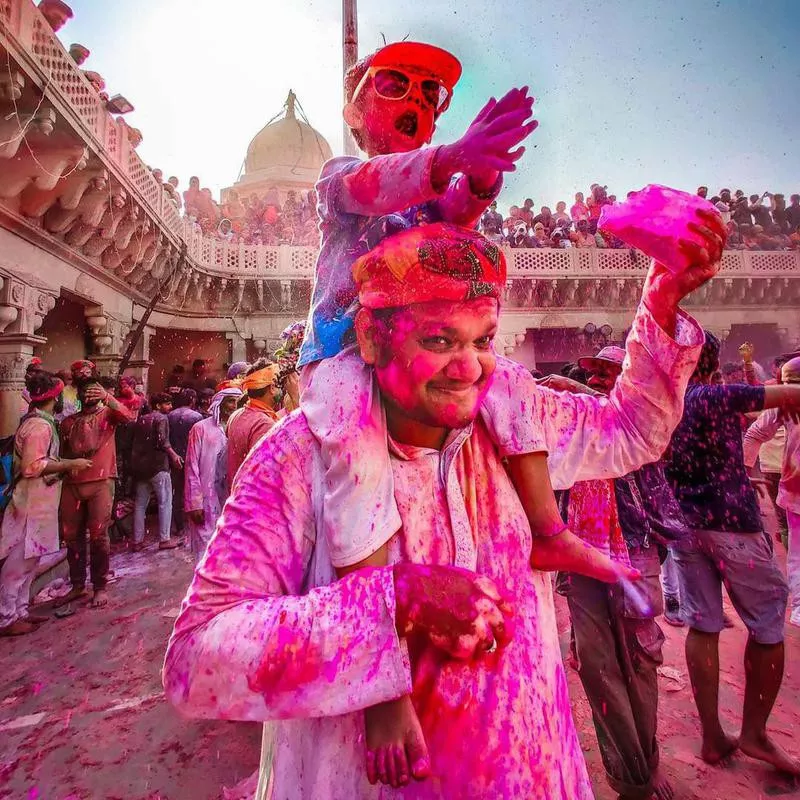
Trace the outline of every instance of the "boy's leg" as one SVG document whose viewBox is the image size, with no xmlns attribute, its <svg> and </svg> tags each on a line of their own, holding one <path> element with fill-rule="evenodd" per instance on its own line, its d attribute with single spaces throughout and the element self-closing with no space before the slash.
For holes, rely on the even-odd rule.
<svg viewBox="0 0 800 800">
<path fill-rule="evenodd" d="M 352 348 L 332 358 L 305 369 L 302 378 L 301 406 L 312 432 L 320 443 L 325 476 L 325 487 L 323 531 L 330 550 L 331 559 L 335 568 L 359 563 L 380 549 L 402 525 L 394 497 L 393 482 L 387 446 L 386 423 L 378 389 L 371 370 Z"/>
</svg>

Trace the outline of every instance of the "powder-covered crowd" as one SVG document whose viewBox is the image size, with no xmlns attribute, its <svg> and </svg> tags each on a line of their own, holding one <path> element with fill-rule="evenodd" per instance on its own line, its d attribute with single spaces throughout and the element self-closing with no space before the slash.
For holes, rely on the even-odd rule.
<svg viewBox="0 0 800 800">
<path fill-rule="evenodd" d="M 668 562 L 672 619 L 688 625 L 686 656 L 702 730 L 702 757 L 715 765 L 737 750 L 798 776 L 800 764 L 774 741 L 766 727 L 783 675 L 787 581 L 764 529 L 748 466 L 781 424 L 787 436 L 777 503 L 791 511 L 797 459 L 800 361 L 793 357 L 781 366 L 781 384 L 719 385 L 719 343 L 678 307 L 681 300 L 716 274 L 729 231 L 720 211 L 704 198 L 655 187 L 617 214 L 620 230 L 653 259 L 626 345 L 581 361 L 589 385 L 554 377 L 537 382 L 527 370 L 493 351 L 507 266 L 501 249 L 476 229 L 536 126 L 526 87 L 488 101 L 459 140 L 426 148 L 462 69 L 453 55 L 429 45 L 405 42 L 386 45 L 347 73 L 344 117 L 366 158 L 338 157 L 325 164 L 316 187 L 322 237 L 307 329 L 299 361 L 300 407 L 257 443 L 243 462 L 175 625 L 163 672 L 169 700 L 191 716 L 265 722 L 258 798 L 271 786 L 277 798 L 527 798 L 581 800 L 594 796 L 572 716 L 556 629 L 550 573 L 570 604 L 576 665 L 590 704 L 608 781 L 622 798 L 673 798 L 669 764 L 659 761 L 657 667 L 661 663 L 662 561 Z M 732 737 L 720 717 L 718 638 L 724 625 L 722 582 L 749 632 L 741 736 Z M 797 554 L 790 516 L 789 575 L 798 608 Z M 741 414 L 763 412 L 744 453 Z"/>
<path fill-rule="evenodd" d="M 132 508 L 132 551 L 144 549 L 147 510 L 154 495 L 157 503 L 159 550 L 175 549 L 187 539 L 196 558 L 200 558 L 229 492 L 231 482 L 251 446 L 298 403 L 296 361 L 304 327 L 300 322 L 284 330 L 281 347 L 272 359 L 231 364 L 225 381 L 218 383 L 208 375 L 205 360 L 196 359 L 189 376 L 173 371 L 165 391 L 146 397 L 134 378 L 110 379 L 98 375 L 94 363 L 83 359 L 57 375 L 44 370 L 38 357 L 29 364 L 25 377 L 24 410 L 17 432 L 5 442 L 2 528 L 0 537 L 0 636 L 17 636 L 30 633 L 49 618 L 29 612 L 30 591 L 41 557 L 58 551 L 61 543 L 67 548 L 71 591 L 57 600 L 54 607 L 67 606 L 87 594 L 87 553 L 92 608 L 106 605 L 109 579 L 110 527 Z"/>
<path fill-rule="evenodd" d="M 521 206 L 512 205 L 507 218 L 498 211 L 497 201 L 493 201 L 480 218 L 480 230 L 492 241 L 515 248 L 606 248 L 619 249 L 627 246 L 621 239 L 598 227 L 603 208 L 618 203 L 617 195 L 609 194 L 606 186 L 593 183 L 587 193 L 577 192 L 572 205 L 568 209 L 566 201 L 558 201 L 554 210 L 544 205 L 536 212 L 533 199 L 527 198 Z M 800 194 L 792 194 L 788 206 L 784 194 L 767 192 L 746 196 L 743 190 L 737 189 L 732 195 L 730 189 L 724 188 L 708 200 L 720 213 L 727 228 L 726 248 L 741 250 L 800 250 Z M 702 186 L 697 188 L 697 195 L 705 199 L 708 195 L 708 187 Z"/>
<path fill-rule="evenodd" d="M 456 143 L 426 147 L 462 73 L 458 59 L 437 47 L 409 41 L 387 45 L 347 72 L 344 117 L 368 160 L 341 156 L 325 164 L 317 188 L 321 243 L 309 317 L 289 394 L 296 409 L 278 421 L 274 390 L 280 365 L 258 363 L 211 390 L 198 363 L 172 412 L 167 393 L 133 426 L 132 469 L 147 461 L 135 447 L 160 459 L 137 477 L 136 502 L 156 489 L 166 516 L 169 470 L 185 469 L 183 508 L 198 563 L 168 646 L 162 680 L 169 700 L 191 717 L 265 722 L 258 797 L 303 798 L 517 798 L 589 800 L 593 793 L 571 710 L 555 619 L 553 575 L 571 610 L 575 664 L 590 704 L 608 782 L 623 800 L 677 797 L 658 751 L 658 673 L 664 636 L 657 622 L 667 594 L 672 620 L 687 625 L 686 656 L 702 732 L 701 756 L 714 765 L 740 752 L 798 776 L 800 763 L 771 738 L 767 725 L 783 677 L 785 620 L 791 587 L 792 623 L 800 622 L 800 425 L 800 354 L 787 354 L 777 382 L 757 386 L 749 348 L 743 352 L 744 383 L 719 383 L 719 342 L 678 305 L 717 272 L 729 231 L 719 209 L 701 197 L 671 195 L 669 212 L 658 189 L 648 195 L 648 213 L 627 219 L 641 249 L 653 257 L 626 344 L 578 360 L 586 383 L 556 375 L 541 381 L 493 349 L 507 276 L 503 251 L 476 229 L 536 126 L 527 87 L 488 102 Z M 63 388 L 58 378 L 36 371 L 29 382 L 30 409 L 15 438 L 17 480 L 3 522 L 3 612 L 13 625 L 30 626 L 22 584 L 38 554 L 57 544 L 57 509 L 41 520 L 23 494 L 52 498 L 62 487 L 51 476 L 64 472 L 61 531 L 69 542 L 63 511 L 78 508 L 84 537 L 107 506 L 109 462 L 97 455 L 90 432 L 132 419 L 132 413 L 77 365 L 77 391 L 83 407 L 61 422 L 60 456 L 55 421 Z M 720 716 L 718 643 L 723 624 L 722 583 L 748 632 L 741 734 L 734 738 Z M 788 584 L 763 525 L 751 472 L 759 450 L 782 429 L 785 439 L 776 501 L 788 513 Z M 192 391 L 214 391 L 207 419 L 192 421 Z M 73 544 L 73 592 L 86 582 Z M 759 415 L 745 435 L 742 417 L 746 413 Z M 227 447 L 225 479 L 219 465 L 223 437 Z M 199 473 L 203 496 L 196 495 L 191 470 Z M 103 573 L 102 545 L 91 567 Z M 96 415 L 104 424 L 69 422 Z M 175 433 L 187 429 L 185 453 Z M 236 419 L 249 423 L 237 437 Z"/>
</svg>

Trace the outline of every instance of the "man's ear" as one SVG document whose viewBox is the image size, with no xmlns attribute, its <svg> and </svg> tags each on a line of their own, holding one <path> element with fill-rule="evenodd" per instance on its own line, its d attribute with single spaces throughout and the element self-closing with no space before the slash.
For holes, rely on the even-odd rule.
<svg viewBox="0 0 800 800">
<path fill-rule="evenodd" d="M 373 365 L 377 362 L 378 356 L 377 330 L 375 325 L 375 321 L 370 310 L 362 307 L 357 313 L 354 320 L 354 325 L 357 341 L 363 361 L 369 365 Z"/>
<path fill-rule="evenodd" d="M 364 126 L 364 118 L 363 113 L 359 107 L 353 103 L 348 103 L 344 106 L 343 113 L 343 118 L 350 129 L 355 130 L 361 130 Z"/>
</svg>

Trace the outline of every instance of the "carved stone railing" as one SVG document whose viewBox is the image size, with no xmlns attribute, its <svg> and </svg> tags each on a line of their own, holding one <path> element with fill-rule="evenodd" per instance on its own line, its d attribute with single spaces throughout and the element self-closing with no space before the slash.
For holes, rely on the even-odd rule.
<svg viewBox="0 0 800 800">
<path fill-rule="evenodd" d="M 307 307 L 317 248 L 250 246 L 205 237 L 192 222 L 182 218 L 163 188 L 137 154 L 128 124 L 108 113 L 104 101 L 62 45 L 31 0 L 0 0 L 0 58 L 11 65 L 0 85 L 0 218 L 43 246 L 50 244 L 71 255 L 77 265 L 142 301 L 150 298 L 168 278 L 158 308 L 179 315 L 225 315 L 285 312 L 303 314 Z M 629 308 L 637 301 L 648 262 L 642 254 L 626 250 L 576 249 L 508 249 L 509 303 L 523 309 L 526 303 L 571 307 L 593 304 Z M 800 305 L 800 252 L 725 252 L 720 276 L 692 298 L 697 303 Z M 188 259 L 180 270 L 176 269 L 177 254 L 185 243 Z"/>
</svg>

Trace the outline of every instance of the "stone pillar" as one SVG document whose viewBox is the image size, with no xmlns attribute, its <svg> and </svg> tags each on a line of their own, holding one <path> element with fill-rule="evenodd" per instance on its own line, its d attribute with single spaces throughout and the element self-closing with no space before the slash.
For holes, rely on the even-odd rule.
<svg viewBox="0 0 800 800">
<path fill-rule="evenodd" d="M 89 359 L 96 363 L 99 375 L 116 376 L 122 357 L 125 339 L 130 329 L 129 325 L 106 315 L 101 306 L 90 306 L 85 309 L 86 321 L 91 333 L 92 341 L 92 351 L 89 355 Z"/>
<path fill-rule="evenodd" d="M 236 332 L 227 332 L 226 337 L 230 344 L 230 359 L 231 363 L 247 360 L 247 344 L 245 339 Z"/>
<path fill-rule="evenodd" d="M 0 279 L 0 361 L 0 437 L 14 434 L 23 410 L 23 396 L 25 369 L 33 357 L 34 348 L 46 344 L 46 338 L 36 335 L 46 315 L 55 305 L 55 293 L 49 290 L 33 286 L 11 275 Z"/>
<path fill-rule="evenodd" d="M 0 339 L 0 436 L 12 435 L 16 431 L 21 416 L 26 410 L 22 394 L 25 388 L 24 380 L 26 368 L 33 357 L 34 347 L 46 343 L 46 339 L 35 335 L 17 334 L 1 334 Z"/>
<path fill-rule="evenodd" d="M 132 357 L 124 373 L 136 378 L 145 388 L 145 393 L 149 395 L 151 391 L 149 384 L 149 368 L 153 366 L 154 362 L 150 357 L 150 344 L 152 336 L 156 334 L 156 329 L 146 325 L 143 329 L 142 334 L 134 349 Z"/>
</svg>

